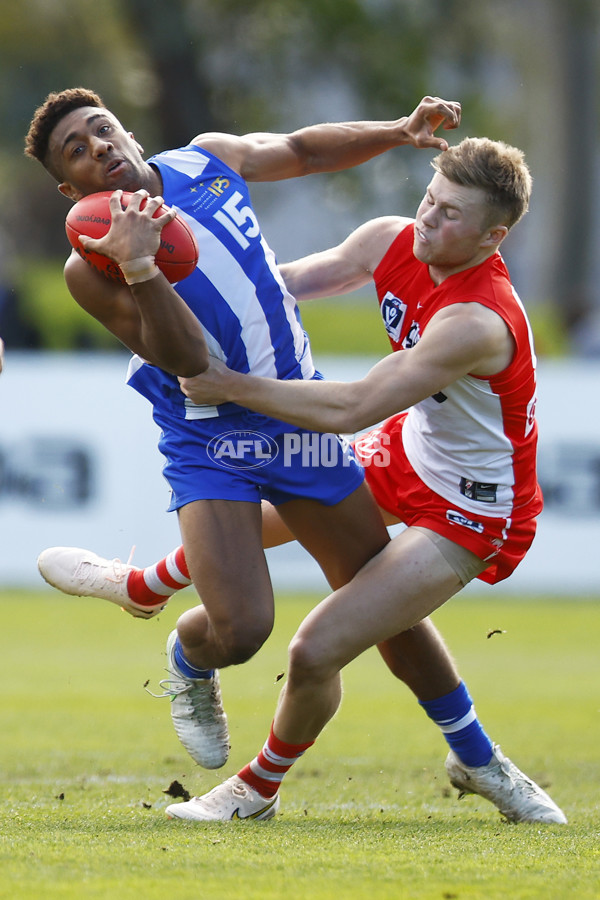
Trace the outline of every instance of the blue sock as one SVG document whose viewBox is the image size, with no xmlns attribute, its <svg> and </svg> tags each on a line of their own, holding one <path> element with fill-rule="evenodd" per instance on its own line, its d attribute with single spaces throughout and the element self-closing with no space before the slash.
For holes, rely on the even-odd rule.
<svg viewBox="0 0 600 900">
<path fill-rule="evenodd" d="M 464 764 L 470 767 L 486 766 L 490 761 L 493 753 L 492 743 L 478 721 L 471 698 L 463 681 L 457 689 L 443 697 L 430 701 L 418 701 L 431 719 L 440 727 L 448 744 Z"/>
<path fill-rule="evenodd" d="M 196 667 L 188 661 L 183 652 L 179 637 L 177 637 L 174 649 L 174 660 L 181 673 L 188 678 L 193 679 L 208 679 L 212 677 L 213 669 L 204 669 Z"/>
</svg>

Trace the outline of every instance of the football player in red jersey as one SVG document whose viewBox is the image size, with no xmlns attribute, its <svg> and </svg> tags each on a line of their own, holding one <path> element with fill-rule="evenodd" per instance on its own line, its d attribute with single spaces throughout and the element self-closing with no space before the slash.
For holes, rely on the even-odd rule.
<svg viewBox="0 0 600 900">
<path fill-rule="evenodd" d="M 340 705 L 342 667 L 374 644 L 388 657 L 398 636 L 419 624 L 475 577 L 495 584 L 510 575 L 533 541 L 542 499 L 536 475 L 535 358 L 530 326 L 498 248 L 528 208 L 532 180 L 521 151 L 500 142 L 468 138 L 433 160 L 434 174 L 414 220 L 397 217 L 378 218 L 357 229 L 342 245 L 282 267 L 286 282 L 300 299 L 346 292 L 373 280 L 394 351 L 359 381 L 350 383 L 274 381 L 240 375 L 215 362 L 204 375 L 180 380 L 184 392 L 196 402 L 235 402 L 317 431 L 354 432 L 391 416 L 363 444 L 372 464 L 374 440 L 385 450 L 387 465 L 370 466 L 370 486 L 381 509 L 408 527 L 383 548 L 348 584 L 331 594 L 307 616 L 289 646 L 289 672 L 268 738 L 260 753 L 237 774 L 202 797 L 168 807 L 168 816 L 201 821 L 237 817 L 270 818 L 278 809 L 280 783 L 291 766 L 312 744 Z M 444 731 L 451 747 L 447 767 L 452 782 L 462 790 L 488 796 L 510 821 L 566 822 L 565 816 L 548 795 L 519 771 L 497 747 L 485 746 L 486 735 L 473 733 L 474 712 L 463 684 L 447 697 L 421 704 Z M 464 740 L 474 741 L 489 759 L 478 765 L 465 765 L 460 754 Z"/>
</svg>

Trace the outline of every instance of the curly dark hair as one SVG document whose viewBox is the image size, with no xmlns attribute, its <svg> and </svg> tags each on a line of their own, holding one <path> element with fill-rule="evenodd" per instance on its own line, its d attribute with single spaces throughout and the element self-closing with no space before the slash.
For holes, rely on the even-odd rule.
<svg viewBox="0 0 600 900">
<path fill-rule="evenodd" d="M 35 112 L 25 139 L 25 154 L 41 162 L 44 167 L 50 170 L 48 156 L 50 134 L 61 119 L 75 109 L 83 107 L 105 108 L 105 104 L 97 93 L 85 88 L 79 87 L 49 94 L 43 104 L 38 107 Z"/>
</svg>

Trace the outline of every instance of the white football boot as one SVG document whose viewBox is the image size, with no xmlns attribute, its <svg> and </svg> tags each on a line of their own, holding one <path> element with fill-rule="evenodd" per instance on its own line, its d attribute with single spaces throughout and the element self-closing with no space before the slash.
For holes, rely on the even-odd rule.
<svg viewBox="0 0 600 900">
<path fill-rule="evenodd" d="M 73 547 L 53 547 L 45 550 L 39 555 L 37 562 L 40 573 L 49 584 L 66 594 L 85 597 L 94 597 L 107 600 L 119 606 L 134 617 L 149 619 L 159 614 L 166 607 L 169 597 L 164 598 L 154 605 L 137 604 L 129 596 L 127 590 L 127 578 L 132 571 L 140 571 L 137 567 L 116 558 L 112 560 L 105 559 L 90 551 Z"/>
<path fill-rule="evenodd" d="M 195 821 L 266 820 L 272 818 L 278 810 L 280 804 L 279 793 L 270 799 L 264 798 L 236 775 L 217 786 L 205 795 L 193 798 L 186 802 L 171 804 L 166 809 L 166 815 L 170 818 L 177 818 Z"/>
<path fill-rule="evenodd" d="M 480 767 L 465 766 L 451 749 L 444 764 L 452 785 L 459 790 L 459 799 L 469 793 L 477 794 L 492 802 L 510 822 L 521 822 L 567 824 L 567 820 L 563 812 L 543 790 L 522 772 L 503 754 L 498 745 L 494 745 L 492 759 L 488 765 Z"/>
<path fill-rule="evenodd" d="M 176 734 L 183 746 L 198 765 L 208 769 L 214 769 L 222 767 L 228 759 L 230 746 L 226 714 L 222 703 L 218 670 L 214 670 L 211 678 L 191 679 L 180 672 L 174 660 L 174 653 L 177 631 L 173 630 L 169 636 L 167 643 L 167 670 L 170 677 L 159 682 L 164 692 L 161 697 L 169 696 L 171 700 L 171 715 Z"/>
</svg>

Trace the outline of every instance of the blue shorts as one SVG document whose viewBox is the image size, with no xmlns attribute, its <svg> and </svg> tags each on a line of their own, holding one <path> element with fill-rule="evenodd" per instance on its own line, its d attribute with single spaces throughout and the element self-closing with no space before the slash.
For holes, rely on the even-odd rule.
<svg viewBox="0 0 600 900">
<path fill-rule="evenodd" d="M 169 511 L 175 510 L 193 501 L 203 499 L 220 499 L 256 502 L 266 499 L 275 506 L 297 498 L 313 499 L 327 506 L 335 505 L 356 490 L 364 479 L 364 471 L 347 442 L 336 435 L 313 432 L 248 411 L 207 419 L 188 420 L 162 416 L 155 412 L 154 418 L 161 430 L 159 449 L 166 459 L 163 473 L 171 488 L 172 494 Z"/>
</svg>

